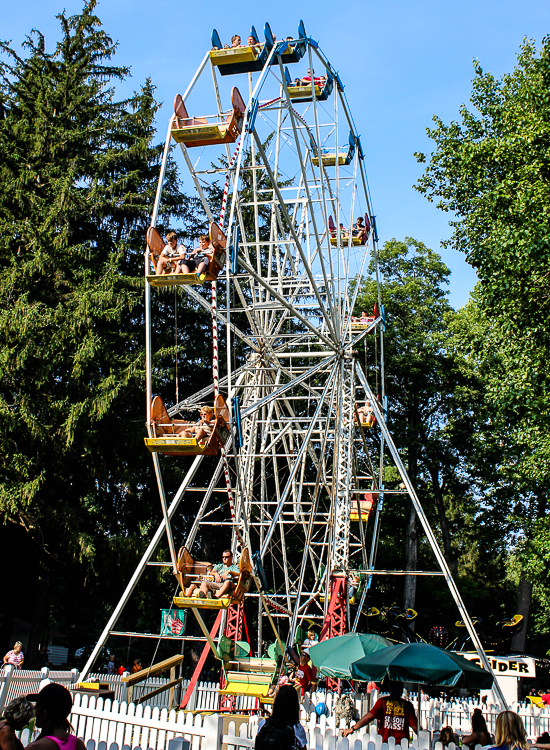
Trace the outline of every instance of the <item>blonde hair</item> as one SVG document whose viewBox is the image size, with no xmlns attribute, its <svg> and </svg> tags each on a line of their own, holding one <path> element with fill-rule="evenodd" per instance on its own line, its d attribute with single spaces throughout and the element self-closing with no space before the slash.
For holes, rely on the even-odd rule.
<svg viewBox="0 0 550 750">
<path fill-rule="evenodd" d="M 200 412 L 207 412 L 209 415 L 211 419 L 213 417 L 214 411 L 212 407 L 207 406 L 200 408 Z"/>
<path fill-rule="evenodd" d="M 497 715 L 495 726 L 495 734 L 496 746 L 500 746 L 507 745 L 510 750 L 516 747 L 521 748 L 521 750 L 528 750 L 529 746 L 524 725 L 520 716 L 514 712 L 510 711 L 503 711 Z"/>
<path fill-rule="evenodd" d="M 177 233 L 173 231 L 170 231 L 166 236 L 166 241 L 169 243 L 172 239 L 176 239 L 177 241 Z"/>
</svg>

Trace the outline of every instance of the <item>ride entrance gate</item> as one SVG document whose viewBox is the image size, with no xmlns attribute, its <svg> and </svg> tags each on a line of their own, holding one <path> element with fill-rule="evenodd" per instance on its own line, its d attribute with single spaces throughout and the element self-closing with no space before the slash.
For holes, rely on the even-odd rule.
<svg viewBox="0 0 550 750">
<path fill-rule="evenodd" d="M 254 643 L 276 641 L 281 649 L 292 644 L 298 626 L 313 622 L 324 639 L 356 629 L 368 586 L 363 587 L 355 620 L 349 619 L 349 577 L 371 580 L 376 571 L 376 548 L 384 497 L 384 461 L 389 454 L 415 507 L 438 564 L 486 670 L 491 668 L 387 427 L 383 350 L 384 314 L 378 279 L 376 226 L 366 178 L 363 149 L 340 78 L 301 22 L 297 38 L 276 42 L 267 23 L 262 44 L 253 28 L 249 47 L 208 51 L 183 95 L 177 95 L 168 130 L 145 256 L 147 377 L 146 398 L 147 445 L 155 467 L 163 520 L 83 672 L 89 670 L 161 538 L 167 536 L 172 572 L 179 575 L 178 549 L 182 544 L 190 554 L 211 526 L 226 525 L 236 560 L 246 549 L 251 566 L 241 573 L 244 599 L 254 622 Z M 152 316 L 158 296 L 169 285 L 212 314 L 212 385 L 171 404 L 160 403 L 153 391 L 152 371 L 155 343 Z M 191 259 L 162 268 L 162 239 L 156 229 L 169 153 L 175 140 L 181 152 L 187 180 L 201 206 L 208 235 L 206 273 Z M 222 615 L 215 635 L 202 628 L 218 657 L 220 637 L 242 640 L 242 597 L 236 602 L 230 597 L 222 604 L 179 601 L 200 616 L 201 608 L 217 608 Z M 193 488 L 195 475 L 201 462 L 209 461 L 211 479 L 187 538 L 175 543 L 171 521 L 176 513 L 185 512 L 186 493 Z M 373 310 L 358 320 L 352 310 L 371 261 L 379 297 Z M 166 461 L 179 461 L 186 472 L 172 501 L 165 496 L 162 473 Z M 359 353 L 366 337 L 377 337 L 379 356 L 366 373 Z M 209 435 L 198 439 L 191 414 L 212 406 Z M 216 510 L 212 495 L 222 489 L 228 499 Z M 366 545 L 366 523 L 372 524 L 371 546 Z"/>
</svg>

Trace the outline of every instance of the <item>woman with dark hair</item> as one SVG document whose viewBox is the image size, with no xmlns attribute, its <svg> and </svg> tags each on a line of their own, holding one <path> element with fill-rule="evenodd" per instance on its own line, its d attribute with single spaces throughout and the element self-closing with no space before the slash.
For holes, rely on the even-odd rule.
<svg viewBox="0 0 550 750">
<path fill-rule="evenodd" d="M 20 731 L 34 718 L 34 707 L 25 697 L 20 697 L 13 700 L 5 707 L 3 719 L 0 723 L 0 746 L 1 750 L 23 750 L 23 746 L 20 740 L 16 737 L 15 732 Z"/>
<path fill-rule="evenodd" d="M 260 726 L 255 741 L 255 750 L 283 750 L 283 748 L 291 748 L 298 750 L 305 747 L 307 743 L 305 732 L 299 721 L 300 715 L 300 703 L 296 689 L 290 685 L 281 685 L 278 690 L 274 702 L 271 716 Z"/>
<path fill-rule="evenodd" d="M 37 740 L 27 745 L 34 750 L 86 750 L 84 743 L 72 734 L 73 729 L 67 718 L 72 710 L 72 695 L 65 687 L 56 683 L 49 683 L 37 694 L 28 695 L 27 700 L 35 702 L 36 726 L 42 730 Z"/>
<path fill-rule="evenodd" d="M 477 744 L 484 746 L 492 743 L 492 739 L 488 731 L 487 725 L 480 708 L 475 708 L 473 712 L 471 721 L 472 731 L 469 735 L 463 736 L 463 745 L 469 746 L 473 750 Z"/>
</svg>

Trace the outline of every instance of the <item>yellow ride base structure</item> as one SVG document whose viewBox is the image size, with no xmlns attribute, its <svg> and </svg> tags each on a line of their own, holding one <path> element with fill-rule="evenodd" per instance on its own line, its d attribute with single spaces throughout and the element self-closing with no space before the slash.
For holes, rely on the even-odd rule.
<svg viewBox="0 0 550 750">
<path fill-rule="evenodd" d="M 196 274 L 197 273 L 190 273 L 188 274 L 181 273 L 177 274 L 160 274 L 162 275 L 150 274 L 146 276 L 147 280 L 152 287 L 161 287 L 187 285 L 196 285 L 201 283 Z"/>
<path fill-rule="evenodd" d="M 165 452 L 169 449 L 172 454 L 187 454 L 198 455 L 207 451 L 208 447 L 208 443 L 201 444 L 197 442 L 196 438 L 183 438 L 176 435 L 168 435 L 160 437 L 144 439 L 145 444 L 149 451 L 154 452 Z"/>
<path fill-rule="evenodd" d="M 321 156 L 322 164 L 325 166 L 335 166 L 337 160 L 339 165 L 346 165 L 347 160 L 348 156 L 347 152 L 343 153 L 334 154 L 322 154 Z M 315 156 L 312 160 L 315 166 L 319 166 L 319 158 Z"/>
<path fill-rule="evenodd" d="M 288 86 L 289 98 L 292 100 L 298 98 L 310 97 L 312 92 L 312 88 L 310 84 L 302 86 Z M 321 88 L 319 85 L 315 85 L 314 88 L 316 97 L 319 97 L 321 93 Z"/>
<path fill-rule="evenodd" d="M 174 605 L 180 608 L 202 609 L 213 610 L 227 609 L 230 605 L 232 600 L 231 597 L 223 597 L 219 599 L 205 599 L 194 597 L 174 597 L 173 600 Z"/>
<path fill-rule="evenodd" d="M 254 48 L 249 46 L 247 47 L 241 47 L 210 51 L 210 59 L 213 66 L 220 66 L 231 63 L 239 63 L 255 61 L 258 57 L 258 51 Z"/>
</svg>

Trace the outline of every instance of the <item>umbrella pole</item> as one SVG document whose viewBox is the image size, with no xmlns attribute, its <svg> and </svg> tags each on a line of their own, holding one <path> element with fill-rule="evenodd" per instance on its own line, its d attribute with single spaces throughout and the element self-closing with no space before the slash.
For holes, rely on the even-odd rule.
<svg viewBox="0 0 550 750">
<path fill-rule="evenodd" d="M 418 729 L 417 733 L 417 737 L 418 737 L 418 733 L 421 729 L 421 691 L 420 684 L 417 683 L 416 688 L 417 686 L 417 729 Z"/>
</svg>

